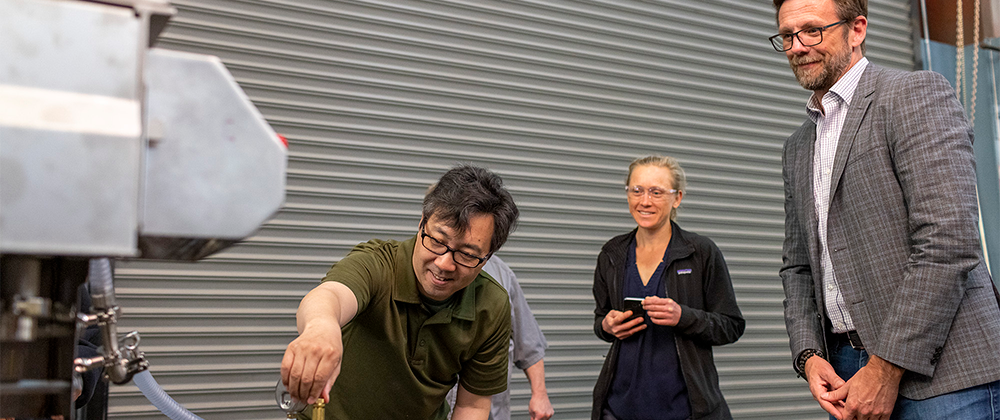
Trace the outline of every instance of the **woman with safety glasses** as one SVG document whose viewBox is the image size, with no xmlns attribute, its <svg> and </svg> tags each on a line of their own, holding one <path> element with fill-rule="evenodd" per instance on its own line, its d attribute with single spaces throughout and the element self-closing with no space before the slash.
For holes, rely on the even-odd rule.
<svg viewBox="0 0 1000 420">
<path fill-rule="evenodd" d="M 593 288 L 596 304 L 594 329 L 598 337 L 612 344 L 594 390 L 593 420 L 688 419 L 732 419 L 730 412 L 720 390 L 711 347 L 735 342 L 744 332 L 745 322 L 738 307 L 726 264 L 720 251 L 710 239 L 681 229 L 674 220 L 685 192 L 686 176 L 675 158 L 649 155 L 632 161 L 626 181 L 628 208 L 638 227 L 630 232 L 613 238 L 604 245 L 597 261 Z"/>
</svg>

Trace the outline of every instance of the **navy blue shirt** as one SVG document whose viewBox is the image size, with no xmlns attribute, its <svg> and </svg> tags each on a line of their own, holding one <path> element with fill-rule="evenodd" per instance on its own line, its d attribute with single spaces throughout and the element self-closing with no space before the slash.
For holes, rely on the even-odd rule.
<svg viewBox="0 0 1000 420">
<path fill-rule="evenodd" d="M 690 418 L 691 413 L 686 386 L 682 374 L 672 327 L 654 325 L 646 315 L 645 321 L 647 328 L 621 341 L 615 373 L 607 400 L 608 407 L 617 418 L 623 420 L 684 420 Z M 643 286 L 636 262 L 636 245 L 634 239 L 629 248 L 623 296 L 643 298 L 649 296 L 666 297 L 665 286 L 662 281 L 669 248 L 647 284 Z"/>
</svg>

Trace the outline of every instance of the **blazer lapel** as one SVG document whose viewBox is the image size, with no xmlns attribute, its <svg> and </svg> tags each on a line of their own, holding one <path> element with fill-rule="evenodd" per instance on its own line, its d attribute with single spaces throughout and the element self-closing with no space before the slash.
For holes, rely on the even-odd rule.
<svg viewBox="0 0 1000 420">
<path fill-rule="evenodd" d="M 816 126 L 810 122 L 800 138 L 796 140 L 800 145 L 800 153 L 796 154 L 795 173 L 806 175 L 796 177 L 797 183 L 795 187 L 796 194 L 802 198 L 800 215 L 804 217 L 804 224 L 809 250 L 809 256 L 813 267 L 819 267 L 820 256 L 819 252 L 819 241 L 815 227 L 818 223 L 818 218 L 815 209 L 815 201 L 813 189 L 813 173 L 816 133 Z"/>
<path fill-rule="evenodd" d="M 832 170 L 831 179 L 830 201 L 832 205 L 852 147 L 863 120 L 869 109 L 874 97 L 876 82 L 881 71 L 876 65 L 869 64 L 860 79 L 845 120 L 838 143 Z"/>
</svg>

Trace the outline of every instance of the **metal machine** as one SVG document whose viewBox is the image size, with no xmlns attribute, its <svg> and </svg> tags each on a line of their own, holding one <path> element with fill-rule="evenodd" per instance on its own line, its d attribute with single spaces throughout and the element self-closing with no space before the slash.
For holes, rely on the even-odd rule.
<svg viewBox="0 0 1000 420">
<path fill-rule="evenodd" d="M 0 0 L 0 299 L 0 418 L 73 418 L 72 383 L 74 371 L 103 366 L 107 380 L 123 384 L 147 366 L 134 333 L 119 338 L 115 325 L 119 310 L 114 301 L 110 267 L 102 257 L 198 260 L 254 233 L 283 203 L 287 147 L 254 107 L 218 58 L 155 48 L 156 39 L 175 11 L 166 0 Z M 99 324 L 104 338 L 103 356 L 74 362 L 78 325 Z M 95 314 L 77 307 L 77 288 L 88 279 L 104 283 L 93 292 Z"/>
</svg>

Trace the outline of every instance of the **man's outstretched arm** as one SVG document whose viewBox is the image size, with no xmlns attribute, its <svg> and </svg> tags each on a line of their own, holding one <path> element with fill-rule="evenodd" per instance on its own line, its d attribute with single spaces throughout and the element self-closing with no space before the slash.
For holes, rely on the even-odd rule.
<svg viewBox="0 0 1000 420">
<path fill-rule="evenodd" d="M 343 349 L 341 328 L 355 317 L 358 307 L 357 300 L 354 294 L 346 285 L 333 281 L 328 281 L 321 284 L 308 293 L 301 301 L 296 315 L 299 337 L 292 341 L 287 348 L 281 364 L 281 376 L 284 384 L 293 398 L 312 404 L 319 396 L 328 400 L 329 391 L 340 371 Z"/>
</svg>

